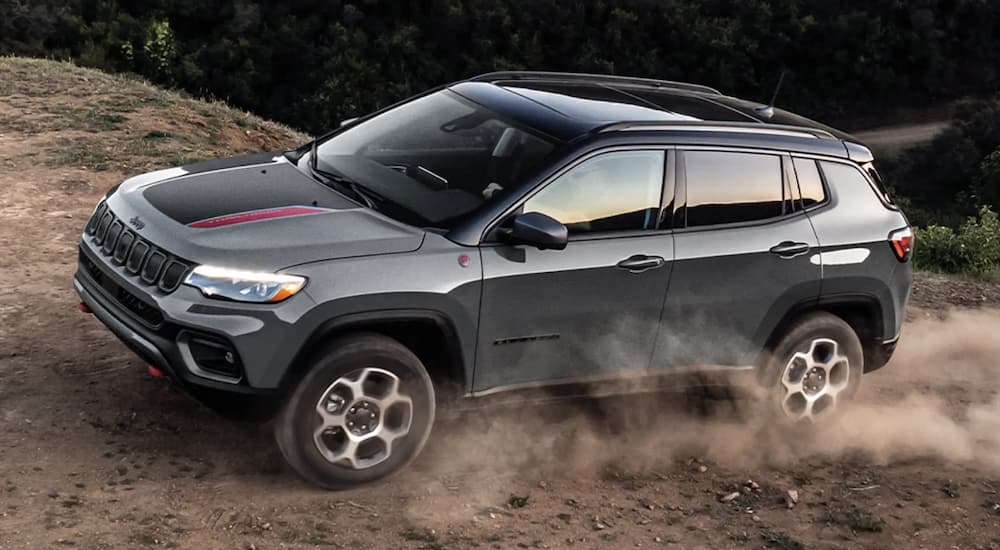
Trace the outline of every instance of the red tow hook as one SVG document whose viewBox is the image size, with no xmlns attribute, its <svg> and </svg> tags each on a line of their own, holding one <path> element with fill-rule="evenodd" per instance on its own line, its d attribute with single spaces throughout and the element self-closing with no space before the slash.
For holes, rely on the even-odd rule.
<svg viewBox="0 0 1000 550">
<path fill-rule="evenodd" d="M 164 373 L 162 371 L 155 367 L 151 365 L 147 365 L 147 370 L 150 375 L 154 377 L 164 377 Z"/>
<path fill-rule="evenodd" d="M 92 311 L 86 303 L 80 302 L 77 307 L 78 311 L 79 311 L 86 314 L 90 314 L 93 312 Z"/>
</svg>

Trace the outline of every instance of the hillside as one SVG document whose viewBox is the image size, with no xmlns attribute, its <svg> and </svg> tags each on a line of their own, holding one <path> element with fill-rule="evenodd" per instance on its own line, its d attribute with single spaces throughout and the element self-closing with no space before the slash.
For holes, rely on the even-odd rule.
<svg viewBox="0 0 1000 550">
<path fill-rule="evenodd" d="M 156 377 L 97 320 L 77 312 L 72 282 L 80 232 L 91 210 L 109 186 L 139 172 L 198 159 L 294 146 L 308 137 L 225 105 L 192 100 L 138 81 L 50 61 L 0 57 L 0 271 L 14 282 L 0 288 L 0 550 L 67 548 L 122 549 L 158 547 L 267 549 L 348 548 L 825 548 L 1000 548 L 1000 406 L 996 359 L 1000 352 L 1000 286 L 939 276 L 918 276 L 899 350 L 889 366 L 867 376 L 855 408 L 825 431 L 786 432 L 758 420 L 745 400 L 707 400 L 699 391 L 540 406 L 525 404 L 441 418 L 423 454 L 412 467 L 382 484 L 333 494 L 307 486 L 284 465 L 267 428 L 223 420 Z"/>
<path fill-rule="evenodd" d="M 187 98 L 178 93 L 160 89 L 135 78 L 107 74 L 57 61 L 0 56 L 0 130 L 4 135 L 1 139 L 12 140 L 17 133 L 17 142 L 3 141 L 4 151 L 12 162 L 23 152 L 37 166 L 40 160 L 47 168 L 104 173 L 99 177 L 110 185 L 120 173 L 134 173 L 160 167 L 242 152 L 276 150 L 302 144 L 308 137 L 289 128 L 232 108 L 220 102 L 208 102 Z"/>
</svg>

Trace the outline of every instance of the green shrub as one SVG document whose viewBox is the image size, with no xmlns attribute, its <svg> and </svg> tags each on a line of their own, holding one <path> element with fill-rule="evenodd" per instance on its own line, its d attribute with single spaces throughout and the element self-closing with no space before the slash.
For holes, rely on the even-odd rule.
<svg viewBox="0 0 1000 550">
<path fill-rule="evenodd" d="M 977 175 L 973 188 L 977 198 L 982 204 L 1000 205 L 1000 147 L 985 158 L 980 165 L 978 177 Z"/>
<path fill-rule="evenodd" d="M 918 229 L 914 257 L 915 266 L 920 269 L 950 273 L 960 273 L 978 276 L 986 276 L 994 274 L 1000 269 L 1000 218 L 997 213 L 985 206 L 980 209 L 978 218 L 970 217 L 959 228 L 957 232 L 948 227 L 936 225 Z"/>
</svg>

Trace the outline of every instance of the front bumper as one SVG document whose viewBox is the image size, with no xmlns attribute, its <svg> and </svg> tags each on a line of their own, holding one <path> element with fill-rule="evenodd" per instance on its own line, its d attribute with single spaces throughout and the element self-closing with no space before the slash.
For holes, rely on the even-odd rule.
<svg viewBox="0 0 1000 550">
<path fill-rule="evenodd" d="M 170 330 L 173 337 L 161 335 L 144 327 L 119 311 L 106 294 L 97 289 L 86 277 L 78 273 L 74 279 L 74 287 L 81 300 L 101 322 L 131 350 L 149 364 L 166 373 L 174 380 L 189 389 L 199 387 L 232 393 L 265 395 L 273 392 L 273 389 L 252 388 L 238 379 L 231 381 L 223 381 L 216 378 L 197 375 L 198 368 L 191 360 L 190 352 L 184 349 L 183 334 L 190 333 L 183 330 Z"/>
<path fill-rule="evenodd" d="M 204 298 L 198 290 L 183 285 L 170 293 L 148 288 L 102 254 L 85 239 L 80 246 L 80 264 L 74 279 L 74 287 L 82 302 L 131 350 L 152 366 L 164 372 L 183 389 L 200 401 L 222 412 L 237 411 L 240 416 L 247 416 L 249 407 L 264 417 L 272 413 L 281 396 L 281 383 L 298 350 L 296 343 L 301 332 L 295 326 L 303 311 L 307 311 L 311 302 L 305 295 L 276 306 L 251 305 L 216 301 Z M 238 374 L 227 376 L 201 368 L 194 346 L 205 338 L 228 344 L 234 352 L 240 367 Z"/>
</svg>

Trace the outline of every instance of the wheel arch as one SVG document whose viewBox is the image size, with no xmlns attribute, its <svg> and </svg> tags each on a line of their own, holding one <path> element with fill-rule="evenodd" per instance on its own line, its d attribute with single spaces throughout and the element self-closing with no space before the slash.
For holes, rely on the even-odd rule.
<svg viewBox="0 0 1000 550">
<path fill-rule="evenodd" d="M 374 332 L 395 339 L 415 354 L 424 365 L 436 387 L 447 390 L 453 384 L 464 392 L 471 376 L 462 354 L 460 339 L 454 323 L 444 312 L 428 309 L 397 309 L 350 313 L 329 319 L 320 324 L 307 338 L 293 360 L 280 385 L 283 393 L 287 393 L 309 368 L 313 355 L 327 342 L 340 336 L 357 332 Z"/>
<path fill-rule="evenodd" d="M 770 352 L 792 324 L 804 316 L 816 312 L 825 312 L 836 316 L 844 321 L 854 330 L 862 344 L 866 372 L 882 366 L 875 364 L 884 332 L 883 307 L 880 301 L 873 295 L 862 293 L 851 294 L 845 293 L 797 304 L 786 312 L 767 338 L 764 346 L 755 363 L 755 367 L 761 367 L 767 360 Z M 763 369 L 758 368 L 758 373 Z"/>
</svg>

